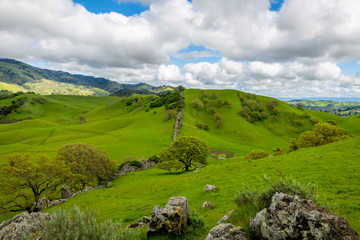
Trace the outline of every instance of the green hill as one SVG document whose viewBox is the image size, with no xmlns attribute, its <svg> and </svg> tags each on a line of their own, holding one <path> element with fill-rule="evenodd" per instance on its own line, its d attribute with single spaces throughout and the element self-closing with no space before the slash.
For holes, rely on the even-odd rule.
<svg viewBox="0 0 360 240">
<path fill-rule="evenodd" d="M 75 95 L 87 95 L 106 96 L 122 89 L 141 90 L 145 90 L 156 93 L 164 91 L 164 89 L 172 89 L 166 86 L 155 87 L 144 83 L 132 84 L 123 84 L 103 78 L 99 78 L 90 76 L 86 76 L 78 74 L 72 74 L 65 72 L 38 68 L 12 59 L 0 59 L 0 90 L 8 90 L 14 92 L 18 91 L 33 92 L 44 95 L 52 94 Z"/>
<path fill-rule="evenodd" d="M 212 150 L 228 150 L 233 152 L 239 157 L 222 160 L 208 158 L 209 164 L 198 173 L 188 172 L 170 176 L 160 169 L 154 169 L 132 173 L 115 180 L 112 187 L 94 191 L 71 198 L 68 203 L 46 210 L 51 212 L 58 208 L 70 208 L 73 204 L 98 210 L 102 219 L 122 220 L 126 224 L 135 221 L 145 215 L 149 215 L 155 205 L 164 205 L 171 196 L 187 196 L 190 205 L 204 215 L 210 228 L 228 211 L 235 208 L 233 195 L 247 184 L 251 187 L 260 187 L 265 185 L 259 178 L 265 174 L 276 179 L 279 171 L 286 176 L 292 176 L 297 180 L 304 183 L 313 182 L 318 185 L 322 200 L 335 203 L 339 206 L 337 213 L 345 217 L 356 231 L 360 231 L 359 217 L 360 213 L 360 191 L 359 187 L 360 175 L 356 172 L 359 167 L 360 152 L 358 148 L 360 141 L 358 137 L 315 148 L 309 148 L 283 155 L 250 161 L 245 160 L 243 156 L 252 150 L 259 149 L 271 153 L 274 147 L 287 148 L 291 138 L 298 137 L 301 132 L 311 129 L 317 121 L 336 120 L 342 128 L 358 136 L 360 132 L 360 117 L 346 118 L 327 113 L 301 109 L 271 98 L 253 95 L 233 90 L 199 90 L 189 89 L 184 92 L 185 99 L 184 118 L 180 136 L 197 136 L 207 142 Z M 70 143 L 88 143 L 100 148 L 108 153 L 112 159 L 119 163 L 125 158 L 131 156 L 139 158 L 151 156 L 170 146 L 173 133 L 174 119 L 164 120 L 166 110 L 164 106 L 150 109 L 150 104 L 156 96 L 135 96 L 130 99 L 114 97 L 79 96 L 23 94 L 10 99 L 0 100 L 0 105 L 10 106 L 13 101 L 24 97 L 28 98 L 18 110 L 10 113 L 2 120 L 17 119 L 29 119 L 10 124 L 0 124 L 0 163 L 4 163 L 10 154 L 31 152 L 35 155 L 44 153 L 50 157 L 54 157 L 58 148 Z M 243 220 L 233 219 L 234 223 L 245 226 L 252 213 L 247 211 Z M 213 193 L 203 193 L 206 184 L 216 185 L 219 190 Z M 200 210 L 201 204 L 205 201 L 210 201 L 215 205 L 214 209 Z M 87 123 L 80 123 L 79 116 L 85 117 Z M 8 218 L 12 215 L 2 215 L 0 221 Z M 209 130 L 202 129 L 205 124 Z"/>
</svg>

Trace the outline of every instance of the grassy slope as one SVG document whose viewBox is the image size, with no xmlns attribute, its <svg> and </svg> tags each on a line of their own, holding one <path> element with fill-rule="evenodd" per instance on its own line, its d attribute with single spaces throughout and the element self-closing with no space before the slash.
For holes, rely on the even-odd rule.
<svg viewBox="0 0 360 240">
<path fill-rule="evenodd" d="M 247 161 L 242 157 L 224 160 L 209 159 L 209 165 L 197 173 L 189 172 L 176 175 L 169 175 L 158 169 L 152 169 L 133 173 L 116 179 L 112 187 L 94 191 L 71 198 L 68 203 L 46 210 L 51 212 L 58 208 L 70 208 L 73 204 L 98 210 L 102 219 L 109 218 L 116 220 L 122 220 L 126 223 L 134 222 L 145 215 L 149 216 L 152 209 L 155 205 L 164 206 L 171 196 L 187 196 L 190 206 L 201 212 L 206 218 L 209 228 L 215 225 L 217 221 L 229 210 L 236 208 L 233 201 L 235 192 L 242 189 L 246 183 L 252 188 L 264 186 L 264 182 L 258 178 L 265 174 L 275 179 L 277 170 L 281 171 L 285 176 L 292 176 L 299 181 L 306 183 L 313 182 L 319 186 L 319 192 L 322 199 L 338 205 L 337 213 L 343 216 L 356 231 L 360 231 L 360 189 L 359 185 L 360 177 L 358 170 L 360 166 L 360 153 L 358 147 L 360 143 L 360 137 L 315 148 L 305 149 L 281 156 L 261 159 L 254 161 Z M 199 209 L 204 201 L 210 201 L 215 205 L 215 209 L 203 210 Z M 202 192 L 206 184 L 215 184 L 218 188 L 217 192 Z M 246 220 L 239 223 L 245 227 L 251 215 L 246 215 Z"/>
<path fill-rule="evenodd" d="M 275 177 L 275 170 L 279 169 L 284 175 L 292 175 L 298 180 L 306 182 L 313 181 L 319 185 L 321 193 L 331 198 L 341 207 L 340 212 L 356 230 L 360 231 L 359 210 L 360 191 L 358 185 L 360 181 L 359 174 L 354 170 L 359 169 L 359 147 L 360 139 L 356 138 L 317 148 L 305 149 L 287 155 L 248 162 L 242 157 L 225 160 L 209 159 L 210 164 L 198 173 L 185 173 L 173 176 L 156 169 L 133 173 L 115 180 L 112 188 L 93 191 L 70 199 L 68 203 L 58 207 L 69 207 L 75 204 L 99 210 L 102 218 L 123 219 L 126 223 L 134 221 L 144 215 L 149 215 L 154 205 L 165 205 L 170 196 L 181 195 L 188 197 L 191 206 L 199 210 L 203 201 L 212 201 L 215 205 L 215 209 L 201 211 L 208 221 L 210 227 L 229 210 L 234 208 L 233 195 L 246 184 L 250 186 L 259 186 L 264 183 L 257 178 L 265 174 Z M 108 152 L 112 159 L 119 162 L 126 156 L 146 157 L 159 151 L 171 143 L 173 122 L 161 120 L 166 109 L 158 107 L 156 115 L 151 111 L 145 112 L 143 108 L 128 106 L 117 97 L 98 97 L 62 96 L 50 95 L 44 105 L 26 103 L 21 114 L 12 113 L 11 117 L 20 118 L 32 116 L 33 120 L 19 122 L 14 124 L 0 125 L 0 162 L 4 161 L 9 154 L 26 152 L 43 153 L 53 157 L 58 148 L 68 143 L 83 142 L 93 144 Z M 278 122 L 270 119 L 250 124 L 237 114 L 240 104 L 235 91 L 216 91 L 220 99 L 228 99 L 233 103 L 231 107 L 225 106 L 216 110 L 224 115 L 224 127 L 217 129 L 211 115 L 203 110 L 196 113 L 190 103 L 201 94 L 199 90 L 185 90 L 186 101 L 185 114 L 182 135 L 197 135 L 204 140 L 214 149 L 231 150 L 242 155 L 254 149 L 262 149 L 270 152 L 273 147 L 287 147 L 289 138 L 298 136 L 299 132 L 311 128 L 312 124 L 305 119 L 302 128 L 294 128 L 290 121 L 293 116 L 308 112 L 314 117 L 323 121 L 334 119 L 340 122 L 340 126 L 358 135 L 360 131 L 359 117 L 345 118 L 325 113 L 297 109 L 284 103 L 277 105 L 282 114 Z M 210 128 L 209 132 L 194 129 L 195 119 L 208 124 Z M 206 184 L 215 184 L 220 190 L 214 193 L 201 192 Z M 76 118 L 83 114 L 89 121 L 85 124 L 80 124 Z M 10 99 L 0 100 L 0 105 L 10 104 Z M 265 102 L 271 98 L 259 97 L 260 101 Z M 7 219 L 3 215 L 0 220 Z M 35 95 L 28 95 L 30 99 Z"/>
<path fill-rule="evenodd" d="M 332 119 L 338 121 L 342 127 L 356 134 L 360 134 L 360 119 L 348 119 L 331 114 L 299 109 L 286 103 L 279 101 L 276 108 L 280 111 L 278 121 L 270 117 L 266 120 L 250 123 L 243 118 L 238 114 L 241 104 L 237 95 L 238 91 L 230 90 L 207 90 L 204 92 L 210 95 L 215 92 L 222 100 L 228 99 L 232 104 L 232 106 L 224 106 L 220 108 L 212 106 L 215 110 L 224 116 L 224 126 L 219 128 L 215 126 L 215 121 L 212 114 L 204 110 L 197 111 L 191 106 L 191 102 L 195 99 L 199 99 L 202 91 L 193 89 L 185 90 L 185 111 L 182 131 L 181 135 L 196 136 L 206 140 L 210 147 L 216 150 L 229 150 L 233 151 L 239 155 L 243 155 L 255 149 L 260 149 L 271 153 L 273 148 L 278 147 L 287 148 L 290 139 L 299 135 L 303 131 L 310 130 L 313 126 L 308 119 L 301 116 L 305 113 L 309 113 L 314 118 L 324 121 Z M 209 132 L 201 129 L 197 130 L 195 126 L 195 121 L 202 122 L 209 126 Z M 257 96 L 258 102 L 265 107 L 272 98 Z M 299 119 L 304 121 L 302 126 L 295 127 L 290 121 Z M 254 99 L 247 99 L 247 93 L 239 93 L 248 101 Z"/>
<path fill-rule="evenodd" d="M 42 105 L 38 103 L 32 105 L 29 100 L 23 108 L 22 114 L 12 113 L 8 116 L 18 119 L 25 118 L 30 116 L 35 119 L 23 121 L 13 124 L 0 124 L 0 162 L 4 161 L 7 155 L 15 153 L 29 152 L 40 153 L 44 152 L 50 156 L 54 156 L 57 149 L 66 144 L 79 142 L 92 144 L 106 151 L 115 161 L 120 162 L 126 156 L 146 157 L 156 153 L 170 144 L 173 131 L 172 126 L 174 121 L 166 121 L 162 120 L 165 110 L 164 108 L 156 109 L 157 113 L 155 114 L 151 111 L 147 112 L 132 106 L 127 106 L 116 97 L 65 96 L 49 95 L 46 103 Z M 79 115 L 84 115 L 88 121 L 84 124 L 80 124 L 78 120 Z M 5 99 L 0 102 L 0 104 L 9 105 L 12 99 Z M 21 95 L 30 98 L 37 97 L 35 94 Z"/>
<path fill-rule="evenodd" d="M 13 92 L 18 92 L 20 91 L 27 92 L 27 90 L 20 86 L 15 84 L 11 84 L 3 82 L 0 82 L 0 90 L 7 90 Z M 0 76 L 1 78 L 1 74 Z"/>
</svg>

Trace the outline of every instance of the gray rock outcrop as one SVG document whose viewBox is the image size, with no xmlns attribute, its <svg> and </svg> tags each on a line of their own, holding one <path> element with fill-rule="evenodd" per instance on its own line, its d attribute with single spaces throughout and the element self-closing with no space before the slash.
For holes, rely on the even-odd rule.
<svg viewBox="0 0 360 240">
<path fill-rule="evenodd" d="M 225 224 L 220 224 L 212 228 L 209 233 L 205 240 L 250 240 L 250 238 L 247 234 L 242 227 L 236 227 L 233 225 L 229 223 Z"/>
<path fill-rule="evenodd" d="M 59 200 L 55 200 L 49 203 L 48 207 L 49 207 L 61 204 L 68 201 L 66 200 L 68 199 L 57 199 Z"/>
<path fill-rule="evenodd" d="M 326 209 L 318 206 L 312 201 L 304 199 L 301 199 L 297 196 L 288 195 L 283 193 L 276 193 L 272 198 L 271 205 L 256 214 L 256 217 L 250 220 L 250 226 L 256 237 L 260 239 L 283 240 L 307 239 L 332 240 L 357 240 L 359 239 L 358 235 L 348 224 L 344 218 L 328 213 Z"/>
<path fill-rule="evenodd" d="M 38 212 L 34 213 L 29 213 L 25 212 L 17 215 L 11 219 L 0 224 L 0 239 L 9 240 L 15 240 L 22 239 L 23 234 L 33 234 L 35 235 L 38 231 L 42 229 L 45 221 L 51 219 L 52 215 L 48 213 L 42 213 Z"/>
<path fill-rule="evenodd" d="M 151 219 L 150 217 L 145 216 L 143 217 L 135 223 L 131 224 L 126 227 L 126 229 L 133 228 L 140 228 L 144 227 L 147 223 L 150 223 Z"/>
<path fill-rule="evenodd" d="M 73 194 L 72 191 L 71 191 L 69 186 L 65 185 L 64 184 L 61 188 L 62 192 L 62 199 L 66 199 L 70 198 Z"/>
<path fill-rule="evenodd" d="M 209 185 L 209 184 L 205 186 L 204 191 L 216 191 L 216 186 L 212 185 Z"/>
<path fill-rule="evenodd" d="M 221 224 L 228 220 L 228 219 L 230 216 L 234 211 L 235 210 L 232 210 L 230 211 L 223 217 L 217 222 L 217 224 Z"/>
<path fill-rule="evenodd" d="M 189 211 L 188 202 L 186 197 L 171 197 L 168 202 L 164 209 L 159 206 L 160 205 L 155 206 L 151 213 L 152 217 L 148 226 L 147 233 L 148 235 L 167 234 L 169 233 L 174 234 L 180 234 L 183 229 L 187 224 L 189 216 Z"/>
<path fill-rule="evenodd" d="M 40 211 L 48 207 L 50 203 L 50 200 L 45 197 L 42 198 L 38 200 L 40 201 L 34 203 L 34 208 L 35 210 L 33 211 Z"/>
<path fill-rule="evenodd" d="M 156 163 L 152 161 L 144 159 L 143 157 L 141 160 L 140 158 L 141 168 L 142 169 L 148 169 L 152 168 L 156 166 Z"/>
</svg>

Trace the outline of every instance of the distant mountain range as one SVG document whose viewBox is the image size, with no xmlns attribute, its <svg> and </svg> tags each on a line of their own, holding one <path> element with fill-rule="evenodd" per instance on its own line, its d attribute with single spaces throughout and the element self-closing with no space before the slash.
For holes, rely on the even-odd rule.
<svg viewBox="0 0 360 240">
<path fill-rule="evenodd" d="M 306 109 L 314 110 L 318 111 L 331 113 L 342 116 L 348 116 L 359 115 L 360 113 L 360 102 L 347 102 L 343 101 L 321 100 L 312 100 L 297 99 L 293 100 L 287 101 L 290 105 L 294 105 L 303 104 Z"/>
<path fill-rule="evenodd" d="M 172 87 L 164 86 L 156 87 L 145 83 L 131 84 L 122 84 L 105 78 L 101 78 L 90 76 L 86 76 L 78 74 L 72 74 L 65 72 L 38 68 L 12 59 L 0 59 L 0 90 L 6 90 L 14 92 L 20 91 L 27 92 L 33 92 L 44 95 L 55 94 L 78 95 L 91 95 L 104 96 L 109 95 L 122 96 L 123 93 L 127 94 L 152 94 L 170 90 L 172 90 Z"/>
</svg>

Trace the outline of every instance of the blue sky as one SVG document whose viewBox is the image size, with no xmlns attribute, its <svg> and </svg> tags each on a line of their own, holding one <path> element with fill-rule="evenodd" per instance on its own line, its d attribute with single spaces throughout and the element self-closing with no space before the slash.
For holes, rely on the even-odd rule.
<svg viewBox="0 0 360 240">
<path fill-rule="evenodd" d="M 360 46 L 356 41 L 360 36 L 360 0 L 326 0 L 326 4 L 322 1 L 304 0 L 129 0 L 0 0 L 0 58 L 12 58 L 28 63 L 33 63 L 40 67 L 102 77 L 125 83 L 145 82 L 154 85 L 182 85 L 189 88 L 236 89 L 267 96 L 296 98 L 307 97 L 356 97 L 360 95 Z"/>
</svg>

